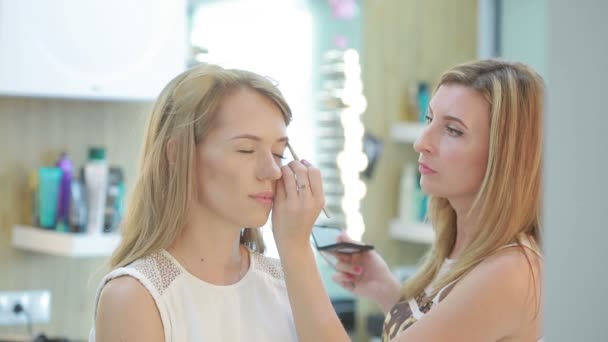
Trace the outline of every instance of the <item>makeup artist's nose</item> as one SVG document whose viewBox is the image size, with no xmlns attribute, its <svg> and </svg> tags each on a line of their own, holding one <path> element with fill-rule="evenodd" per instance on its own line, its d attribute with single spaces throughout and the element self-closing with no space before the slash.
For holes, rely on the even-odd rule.
<svg viewBox="0 0 608 342">
<path fill-rule="evenodd" d="M 425 126 L 420 136 L 416 140 L 413 147 L 416 152 L 421 153 L 430 154 L 434 152 L 435 148 L 435 142 L 434 131 L 433 133 L 434 128 L 431 123 Z"/>
<path fill-rule="evenodd" d="M 261 180 L 276 180 L 280 179 L 282 175 L 280 167 L 281 165 L 277 162 L 276 158 L 272 153 L 268 153 L 268 156 L 264 156 L 259 158 L 257 165 L 256 173 L 256 177 Z"/>
</svg>

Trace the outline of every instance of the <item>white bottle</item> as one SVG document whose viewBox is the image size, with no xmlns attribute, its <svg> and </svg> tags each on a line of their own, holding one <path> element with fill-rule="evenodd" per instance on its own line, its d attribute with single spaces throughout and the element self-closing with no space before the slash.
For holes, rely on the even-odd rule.
<svg viewBox="0 0 608 342">
<path fill-rule="evenodd" d="M 108 165 L 105 158 L 105 149 L 97 147 L 93 147 L 89 149 L 89 158 L 84 168 L 86 192 L 87 196 L 88 218 L 86 230 L 87 234 L 99 234 L 103 233 L 104 215 L 108 181 Z"/>
<path fill-rule="evenodd" d="M 414 182 L 415 180 L 415 170 L 413 164 L 406 164 L 403 168 L 401 177 L 400 181 L 399 204 L 399 208 L 398 212 L 399 216 L 399 220 L 402 222 L 412 222 L 413 217 L 412 208 L 412 204 L 413 195 L 416 190 Z"/>
</svg>

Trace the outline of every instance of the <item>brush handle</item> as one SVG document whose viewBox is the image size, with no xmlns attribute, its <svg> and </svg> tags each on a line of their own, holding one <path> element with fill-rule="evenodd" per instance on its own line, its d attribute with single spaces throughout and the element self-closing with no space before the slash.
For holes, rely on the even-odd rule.
<svg viewBox="0 0 608 342">
<path fill-rule="evenodd" d="M 294 160 L 299 161 L 301 161 L 300 160 L 289 143 L 287 143 L 287 146 Z M 328 213 L 325 208 L 324 206 L 322 209 L 322 210 L 326 217 L 329 219 L 330 217 Z"/>
</svg>

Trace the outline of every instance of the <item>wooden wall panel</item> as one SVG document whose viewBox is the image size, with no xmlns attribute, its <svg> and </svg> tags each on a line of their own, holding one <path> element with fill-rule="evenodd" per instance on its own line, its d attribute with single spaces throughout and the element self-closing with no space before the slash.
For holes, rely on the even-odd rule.
<svg viewBox="0 0 608 342">
<path fill-rule="evenodd" d="M 375 176 L 368 184 L 368 191 L 363 203 L 363 211 L 366 222 L 367 237 L 384 247 L 384 252 L 388 253 L 389 261 L 396 264 L 411 262 L 411 258 L 402 259 L 397 255 L 392 259 L 395 249 L 401 250 L 405 247 L 400 243 L 389 242 L 387 233 L 389 220 L 395 216 L 398 199 L 399 177 L 402 166 L 407 161 L 415 160 L 416 156 L 411 145 L 393 143 L 389 138 L 390 125 L 396 121 L 404 119 L 405 104 L 409 86 L 419 80 L 424 80 L 434 86 L 441 73 L 452 65 L 474 59 L 476 51 L 476 0 L 369 0 L 363 2 L 363 38 L 362 69 L 364 85 L 364 91 L 368 104 L 363 120 L 367 130 L 383 139 L 386 146 Z"/>
</svg>

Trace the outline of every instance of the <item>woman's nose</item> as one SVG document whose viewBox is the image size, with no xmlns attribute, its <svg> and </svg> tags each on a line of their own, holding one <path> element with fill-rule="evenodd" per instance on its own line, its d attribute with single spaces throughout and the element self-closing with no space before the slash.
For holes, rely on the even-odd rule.
<svg viewBox="0 0 608 342">
<path fill-rule="evenodd" d="M 270 155 L 266 157 L 262 158 L 264 160 L 260 160 L 258 164 L 258 178 L 262 180 L 276 180 L 280 179 L 282 175 L 280 167 L 281 167 L 280 162 L 277 162 L 276 158 L 271 152 Z"/>
</svg>

